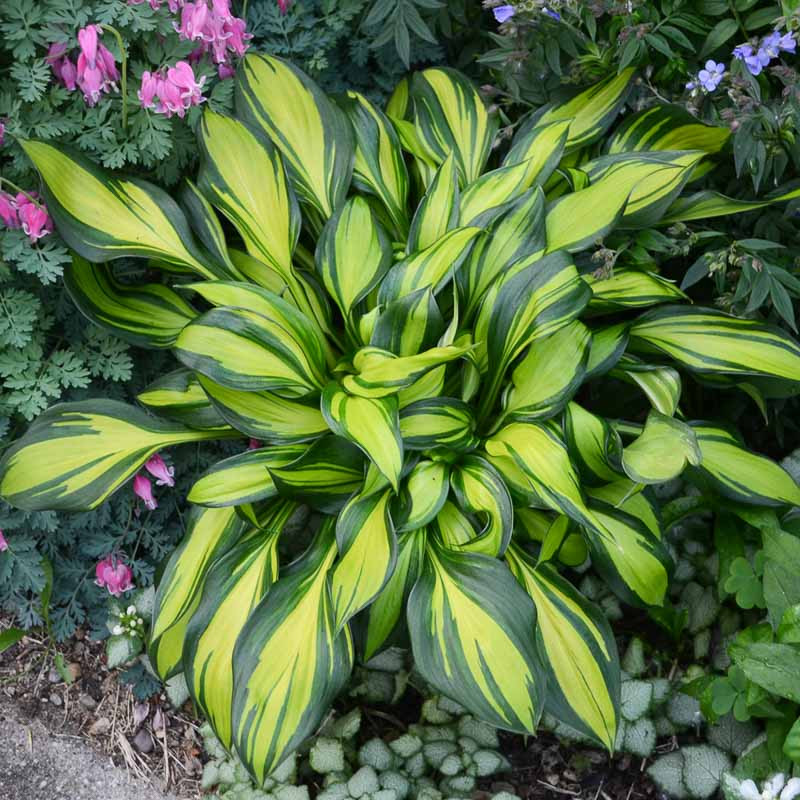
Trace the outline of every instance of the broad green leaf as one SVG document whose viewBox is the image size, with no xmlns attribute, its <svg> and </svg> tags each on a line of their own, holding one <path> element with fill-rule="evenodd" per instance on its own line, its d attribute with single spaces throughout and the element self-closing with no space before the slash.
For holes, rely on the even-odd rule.
<svg viewBox="0 0 800 800">
<path fill-rule="evenodd" d="M 382 201 L 400 239 L 405 237 L 409 224 L 406 207 L 408 192 L 408 175 L 398 135 L 389 119 L 381 111 L 362 95 L 353 91 L 348 91 L 344 107 L 353 128 L 356 145 L 353 175 L 353 182 L 357 187 L 374 195 Z"/>
<path fill-rule="evenodd" d="M 77 307 L 90 321 L 135 345 L 152 348 L 169 348 L 174 344 L 180 332 L 199 313 L 176 292 L 158 282 L 129 287 L 116 281 L 110 268 L 104 265 L 93 264 L 74 254 L 71 266 L 65 268 L 64 283 L 70 297 Z"/>
<path fill-rule="evenodd" d="M 195 430 L 153 417 L 134 407 L 111 399 L 57 404 L 38 417 L 23 436 L 6 449 L 0 462 L 0 496 L 12 506 L 28 511 L 47 510 L 79 511 L 95 508 L 122 485 L 158 450 L 182 443 L 216 439 L 230 434 L 218 431 Z"/>
<path fill-rule="evenodd" d="M 205 580 L 201 600 L 187 627 L 183 662 L 187 685 L 194 701 L 211 723 L 218 739 L 228 749 L 232 744 L 231 717 L 232 713 L 233 673 L 231 656 L 236 640 L 252 611 L 278 576 L 277 546 L 280 533 L 296 506 L 291 502 L 277 501 L 263 530 L 254 530 L 244 535 L 240 541 L 212 565 Z"/>
<path fill-rule="evenodd" d="M 584 380 L 592 339 L 591 331 L 579 321 L 575 320 L 549 336 L 533 341 L 511 375 L 511 382 L 503 394 L 504 418 L 517 421 L 531 421 L 550 417 L 560 412 L 572 398 Z"/>
<path fill-rule="evenodd" d="M 198 129 L 198 141 L 202 157 L 198 186 L 212 205 L 219 209 L 238 231 L 249 254 L 265 263 L 288 283 L 292 283 L 292 258 L 300 230 L 300 213 L 296 198 L 288 185 L 280 155 L 265 137 L 258 138 L 247 126 L 237 120 L 206 109 Z"/>
<path fill-rule="evenodd" d="M 533 174 L 532 184 L 544 185 L 558 165 L 562 157 L 568 136 L 571 120 L 562 120 L 538 126 L 536 119 L 530 119 L 520 127 L 514 138 L 510 149 L 503 161 L 503 167 L 526 163 L 526 175 Z"/>
<path fill-rule="evenodd" d="M 281 152 L 298 195 L 307 203 L 317 209 L 323 218 L 328 218 L 343 201 L 348 191 L 353 167 L 355 142 L 352 129 L 344 112 L 333 104 L 308 76 L 289 62 L 273 56 L 250 53 L 244 57 L 236 82 L 236 114 L 256 130 L 263 131 Z"/>
<path fill-rule="evenodd" d="M 449 345 L 445 347 L 436 347 L 412 356 L 399 357 L 387 351 L 372 347 L 361 348 L 353 357 L 353 364 L 356 374 L 346 376 L 342 381 L 343 388 L 351 394 L 364 397 L 384 397 L 409 387 L 426 373 L 441 365 L 462 357 L 470 348 L 466 346 Z"/>
<path fill-rule="evenodd" d="M 739 643 L 735 642 L 728 649 L 734 663 L 742 669 L 748 679 L 768 692 L 796 703 L 800 703 L 800 685 L 797 680 L 797 676 L 800 672 L 800 648 L 789 644 L 758 642 Z"/>
<path fill-rule="evenodd" d="M 573 463 L 577 465 L 585 479 L 592 484 L 616 481 L 623 477 L 622 472 L 621 457 L 623 450 L 620 436 L 607 420 L 593 414 L 574 402 L 569 402 L 564 417 L 564 431 Z"/>
<path fill-rule="evenodd" d="M 491 216 L 491 212 L 497 213 L 502 207 L 516 200 L 532 186 L 539 164 L 532 158 L 517 164 L 502 167 L 485 173 L 475 181 L 465 188 L 459 202 L 459 220 L 461 225 L 480 225 L 480 221 Z"/>
<path fill-rule="evenodd" d="M 416 290 L 430 287 L 436 294 L 452 279 L 467 256 L 471 245 L 482 232 L 479 227 L 454 228 L 425 249 L 407 256 L 404 260 L 392 266 L 384 278 L 379 288 L 378 295 L 379 302 L 384 304 L 407 295 Z"/>
<path fill-rule="evenodd" d="M 453 70 L 445 68 L 430 68 L 411 76 L 409 97 L 413 105 L 415 126 L 419 137 L 428 155 L 439 165 L 453 152 L 457 168 L 463 184 L 470 184 L 479 177 L 487 160 L 497 123 L 490 119 L 482 99 L 467 78 Z"/>
<path fill-rule="evenodd" d="M 183 329 L 175 345 L 175 354 L 183 364 L 219 384 L 231 389 L 246 391 L 274 390 L 289 397 L 298 397 L 321 389 L 327 381 L 325 361 L 308 346 L 315 341 L 313 334 L 299 326 L 294 330 L 289 330 L 279 323 L 260 314 L 240 308 L 219 307 L 206 312 Z"/>
<path fill-rule="evenodd" d="M 353 661 L 352 642 L 348 626 L 338 631 L 335 621 L 328 576 L 337 552 L 332 526 L 325 524 L 306 554 L 280 573 L 280 577 L 250 616 L 237 641 L 233 656 L 234 681 L 232 727 L 234 744 L 240 757 L 259 784 L 306 738 L 316 730 L 330 704 L 349 679 Z"/>
<path fill-rule="evenodd" d="M 379 313 L 369 340 L 370 346 L 389 351 L 398 356 L 413 356 L 436 345 L 444 329 L 444 320 L 431 288 L 427 287 L 413 292 L 391 302 Z"/>
<path fill-rule="evenodd" d="M 331 573 L 330 585 L 336 625 L 339 630 L 354 616 L 374 599 L 386 584 L 394 569 L 396 558 L 396 538 L 388 504 L 393 492 L 386 491 L 355 495 L 341 511 L 336 522 L 336 537 L 340 556 Z"/>
<path fill-rule="evenodd" d="M 778 190 L 763 200 L 755 200 L 751 201 L 731 198 L 714 191 L 702 191 L 686 197 L 680 197 L 668 208 L 665 214 L 659 222 L 661 226 L 681 221 L 690 221 L 698 219 L 705 219 L 756 210 L 767 207 L 775 203 L 788 201 L 800 197 L 800 188 L 787 191 Z"/>
<path fill-rule="evenodd" d="M 535 566 L 521 549 L 513 545 L 507 550 L 506 559 L 512 572 L 530 596 L 537 610 L 537 639 L 547 674 L 547 711 L 612 752 L 619 720 L 620 688 L 620 667 L 614 635 L 606 618 L 600 609 L 590 602 L 548 565 Z"/>
<path fill-rule="evenodd" d="M 195 272 L 207 278 L 226 277 L 225 267 L 215 264 L 201 250 L 193 238 L 187 221 L 180 207 L 162 189 L 139 179 L 122 179 L 113 177 L 81 155 L 71 151 L 60 144 L 29 140 L 19 142 L 42 176 L 47 207 L 60 234 L 71 248 L 91 262 L 102 262 L 125 256 L 136 256 L 155 259 L 170 265 Z"/>
<path fill-rule="evenodd" d="M 726 430 L 710 423 L 691 422 L 702 456 L 698 470 L 722 495 L 736 501 L 750 505 L 771 506 L 800 505 L 800 487 L 788 472 L 767 457 L 752 452 L 745 448 L 736 437 Z"/>
<path fill-rule="evenodd" d="M 450 472 L 449 465 L 441 461 L 421 460 L 411 470 L 405 479 L 399 496 L 394 506 L 393 517 L 398 532 L 411 531 L 421 528 L 433 520 L 437 515 L 446 501 L 450 486 L 449 480 Z"/>
<path fill-rule="evenodd" d="M 596 522 L 594 528 L 586 528 L 586 535 L 594 566 L 616 594 L 625 602 L 641 605 L 659 606 L 663 603 L 672 569 L 672 562 L 664 545 L 642 520 L 630 512 L 590 496 L 589 507 Z"/>
<path fill-rule="evenodd" d="M 643 432 L 622 451 L 622 467 L 631 480 L 644 484 L 656 484 L 663 483 L 680 475 L 687 465 L 698 466 L 702 460 L 701 450 L 693 430 L 689 425 L 655 410 L 650 410 Z"/>
<path fill-rule="evenodd" d="M 360 197 L 354 197 L 349 200 L 331 216 L 322 231 L 316 248 L 316 267 L 329 294 L 333 297 L 346 319 L 354 306 L 375 287 L 392 264 L 392 250 L 388 235 L 376 220 L 366 200 Z"/>
<path fill-rule="evenodd" d="M 204 581 L 210 566 L 234 545 L 244 532 L 245 524 L 236 513 L 234 508 L 207 509 L 195 507 L 191 512 L 184 539 L 168 560 L 157 586 L 148 650 L 150 661 L 157 673 L 164 681 L 180 671 L 184 651 L 187 626 L 200 603 Z"/>
<path fill-rule="evenodd" d="M 386 584 L 374 600 L 353 622 L 356 634 L 361 645 L 362 659 L 366 662 L 383 649 L 399 640 L 405 633 L 405 610 L 409 593 L 416 582 L 425 552 L 426 532 L 422 529 L 399 534 L 397 538 L 397 555 L 394 569 Z"/>
<path fill-rule="evenodd" d="M 222 418 L 235 429 L 248 436 L 276 444 L 290 444 L 315 439 L 330 431 L 319 408 L 318 397 L 307 402 L 287 399 L 270 392 L 241 391 L 225 387 L 200 374 L 198 382 Z"/>
<path fill-rule="evenodd" d="M 629 325 L 625 323 L 619 323 L 615 325 L 592 330 L 592 339 L 586 374 L 586 379 L 598 377 L 610 371 L 619 361 L 626 349 L 629 339 Z"/>
<path fill-rule="evenodd" d="M 783 331 L 756 321 L 739 318 L 708 309 L 678 306 L 663 306 L 645 313 L 630 328 L 633 349 L 642 352 L 653 349 L 666 354 L 683 366 L 701 373 L 713 373 L 737 376 L 761 376 L 800 381 L 800 345 Z"/>
<path fill-rule="evenodd" d="M 429 544 L 420 576 L 409 598 L 407 616 L 416 667 L 427 681 L 443 694 L 463 705 L 481 719 L 497 727 L 520 732 L 534 732 L 542 710 L 545 685 L 539 654 L 535 645 L 536 615 L 533 603 L 505 566 L 495 559 L 478 553 L 457 553 Z"/>
<path fill-rule="evenodd" d="M 357 445 L 389 481 L 396 492 L 399 487 L 400 472 L 403 464 L 403 441 L 400 434 L 397 401 L 395 397 L 371 398 L 348 395 L 335 383 L 329 383 L 323 392 L 321 407 L 323 415 L 332 431 Z"/>
<path fill-rule="evenodd" d="M 452 152 L 437 170 L 414 214 L 409 232 L 407 251 L 413 253 L 426 249 L 434 244 L 449 231 L 457 227 L 458 219 L 458 202 L 459 198 L 458 175 L 456 168 L 455 156 Z"/>
<path fill-rule="evenodd" d="M 442 395 L 444 390 L 444 382 L 446 370 L 446 365 L 441 365 L 428 371 L 407 387 L 397 393 L 400 410 L 423 399 L 431 399 Z"/>
<path fill-rule="evenodd" d="M 501 556 L 510 542 L 513 526 L 513 508 L 511 498 L 501 476 L 485 459 L 475 455 L 467 455 L 454 465 L 450 477 L 451 487 L 459 505 L 463 511 L 485 522 L 483 529 L 474 539 L 462 546 L 461 550 L 481 553 L 494 557 Z"/>
<path fill-rule="evenodd" d="M 5 630 L 0 633 L 0 655 L 22 639 L 26 633 L 24 630 L 13 627 Z"/>
<path fill-rule="evenodd" d="M 441 447 L 451 451 L 464 452 L 475 448 L 479 442 L 475 432 L 476 423 L 471 409 L 468 404 L 454 398 L 440 397 L 434 397 L 427 399 L 419 400 L 404 407 L 400 414 L 400 431 L 406 450 L 428 450 Z"/>
<path fill-rule="evenodd" d="M 590 273 L 583 276 L 592 289 L 592 298 L 589 305 L 590 311 L 601 312 L 609 312 L 625 309 L 641 308 L 661 303 L 686 299 L 686 295 L 673 283 L 653 273 L 632 269 L 618 268 L 608 277 L 598 277 Z"/>
<path fill-rule="evenodd" d="M 644 392 L 654 409 L 670 417 L 676 413 L 681 396 L 682 388 L 680 374 L 671 367 L 646 364 L 634 356 L 626 355 L 621 358 L 616 367 L 609 372 L 610 376 L 636 385 Z"/>
<path fill-rule="evenodd" d="M 662 529 L 659 505 L 652 495 L 650 490 L 628 479 L 622 479 L 606 485 L 587 489 L 588 496 L 619 509 L 633 516 L 645 525 L 657 539 L 662 539 Z"/>
<path fill-rule="evenodd" d="M 313 507 L 330 514 L 338 513 L 352 494 L 362 486 L 364 479 L 364 460 L 359 448 L 339 436 L 329 435 L 316 440 L 302 456 L 283 467 L 272 468 L 270 472 L 280 495 L 308 503 Z"/>
<path fill-rule="evenodd" d="M 187 497 L 190 503 L 207 507 L 220 507 L 240 505 L 270 498 L 278 494 L 268 469 L 284 466 L 302 456 L 308 449 L 307 445 L 296 444 L 292 445 L 270 446 L 246 451 L 219 461 L 203 474 L 192 486 Z"/>
<path fill-rule="evenodd" d="M 151 383 L 135 397 L 139 402 L 152 409 L 160 416 L 186 425 L 196 429 L 227 429 L 226 422 L 213 406 L 194 373 L 184 368 L 180 368 L 162 376 Z"/>
</svg>

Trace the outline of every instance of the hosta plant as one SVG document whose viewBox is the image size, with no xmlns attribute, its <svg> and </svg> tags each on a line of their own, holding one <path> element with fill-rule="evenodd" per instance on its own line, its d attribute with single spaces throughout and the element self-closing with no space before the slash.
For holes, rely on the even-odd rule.
<svg viewBox="0 0 800 800">
<path fill-rule="evenodd" d="M 221 739 L 261 780 L 312 731 L 347 680 L 355 658 L 368 659 L 407 630 L 418 669 L 435 688 L 501 729 L 533 731 L 543 710 L 611 749 L 617 729 L 620 681 L 614 638 L 602 614 L 558 570 L 587 560 L 624 601 L 644 607 L 662 604 L 671 568 L 648 487 L 684 472 L 738 502 L 782 506 L 800 503 L 800 489 L 781 467 L 743 447 L 735 433 L 710 421 L 684 421 L 679 408 L 682 380 L 692 375 L 724 390 L 740 385 L 755 398 L 800 387 L 800 346 L 781 331 L 687 304 L 681 291 L 655 274 L 625 270 L 602 275 L 578 268 L 581 252 L 614 228 L 638 228 L 737 210 L 713 193 L 681 196 L 687 183 L 710 169 L 728 134 L 664 110 L 628 118 L 599 146 L 624 106 L 630 70 L 524 122 L 504 154 L 494 153 L 494 123 L 470 82 L 452 70 L 429 69 L 401 83 L 383 112 L 354 92 L 334 102 L 292 65 L 274 57 L 247 55 L 236 79 L 236 119 L 206 111 L 197 133 L 202 167 L 175 199 L 144 181 L 111 176 L 64 147 L 25 141 L 56 225 L 77 255 L 64 280 L 74 301 L 90 319 L 138 345 L 173 349 L 179 367 L 139 394 L 144 410 L 105 400 L 54 406 L 7 450 L 0 464 L 0 495 L 24 510 L 93 508 L 132 477 L 153 452 L 183 443 L 239 437 L 243 451 L 217 464 L 192 487 L 186 539 L 162 571 L 151 630 L 150 659 L 164 678 L 183 670 L 193 697 Z M 639 387 L 641 402 L 634 420 L 605 419 L 592 408 L 606 375 Z M 122 256 L 149 259 L 150 283 L 124 283 L 107 263 Z M 297 558 L 297 530 L 281 535 L 300 505 L 313 509 L 314 541 Z M 245 450 L 248 437 L 264 446 Z"/>
</svg>

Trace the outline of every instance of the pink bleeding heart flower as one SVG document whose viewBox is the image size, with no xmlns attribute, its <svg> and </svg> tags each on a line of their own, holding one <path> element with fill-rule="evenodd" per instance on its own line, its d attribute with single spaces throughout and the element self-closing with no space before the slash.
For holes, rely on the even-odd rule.
<svg viewBox="0 0 800 800">
<path fill-rule="evenodd" d="M 0 531 L 0 552 L 4 552 L 7 551 L 9 546 L 7 541 L 1 528 Z"/>
<path fill-rule="evenodd" d="M 113 55 L 103 44 L 98 42 L 98 36 L 103 33 L 100 25 L 89 25 L 78 32 L 78 39 L 81 52 L 78 57 L 76 81 L 82 92 L 87 103 L 92 106 L 97 103 L 102 93 L 116 90 L 119 75 Z"/>
<path fill-rule="evenodd" d="M 98 36 L 103 32 L 99 25 L 90 24 L 78 31 L 77 37 L 81 53 L 80 55 L 84 57 L 86 65 L 93 70 L 97 65 Z"/>
<path fill-rule="evenodd" d="M 27 196 L 21 193 L 16 196 L 16 202 L 19 221 L 21 227 L 32 243 L 53 231 L 53 222 L 47 210 L 38 199 L 35 203 Z"/>
<path fill-rule="evenodd" d="M 16 229 L 22 227 L 19 220 L 17 204 L 14 197 L 8 193 L 0 191 L 0 218 L 6 228 Z"/>
<path fill-rule="evenodd" d="M 66 42 L 55 42 L 50 45 L 47 56 L 45 60 L 49 63 L 57 80 L 70 91 L 74 91 L 77 86 L 77 70 L 76 66 L 67 55 L 68 48 Z"/>
<path fill-rule="evenodd" d="M 225 64 L 228 69 L 220 70 L 221 77 L 227 77 L 232 74 L 229 62 L 231 55 L 242 56 L 245 52 L 252 35 L 246 32 L 246 22 L 232 14 L 230 0 L 209 0 L 197 0 L 182 4 L 180 23 L 175 23 L 174 27 L 182 39 L 200 42 L 199 46 L 188 58 L 193 62 L 203 55 L 210 55 L 213 62 L 219 65 Z"/>
<path fill-rule="evenodd" d="M 133 493 L 143 501 L 145 506 L 150 510 L 155 510 L 158 505 L 156 500 L 152 492 L 152 485 L 149 479 L 140 473 L 134 477 L 133 484 Z"/>
<path fill-rule="evenodd" d="M 143 108 L 152 108 L 154 105 L 154 98 L 158 95 L 159 83 L 159 77 L 148 71 L 142 72 L 141 86 L 137 94 Z"/>
<path fill-rule="evenodd" d="M 206 99 L 202 95 L 202 88 L 205 81 L 205 76 L 201 77 L 199 83 L 196 79 L 191 65 L 185 61 L 178 61 L 175 66 L 168 69 L 167 74 L 167 80 L 178 87 L 184 108 L 187 109 L 191 106 L 198 105 Z"/>
<path fill-rule="evenodd" d="M 224 80 L 231 78 L 235 75 L 235 69 L 231 65 L 224 63 L 218 65 L 218 74 L 219 78 Z"/>
<path fill-rule="evenodd" d="M 108 590 L 111 595 L 117 597 L 133 588 L 132 571 L 121 559 L 116 559 L 113 555 L 108 555 L 96 565 L 96 577 L 95 584 Z"/>
<path fill-rule="evenodd" d="M 167 466 L 160 454 L 156 453 L 144 464 L 145 468 L 156 480 L 156 485 L 166 485 L 173 488 L 175 484 L 174 477 L 174 467 Z"/>
<path fill-rule="evenodd" d="M 0 146 L 1 148 L 4 143 L 5 131 L 5 126 L 4 122 L 0 121 Z"/>
<path fill-rule="evenodd" d="M 277 0 L 278 5 L 282 15 L 285 15 L 288 11 L 289 8 L 292 4 L 292 0 Z"/>
</svg>

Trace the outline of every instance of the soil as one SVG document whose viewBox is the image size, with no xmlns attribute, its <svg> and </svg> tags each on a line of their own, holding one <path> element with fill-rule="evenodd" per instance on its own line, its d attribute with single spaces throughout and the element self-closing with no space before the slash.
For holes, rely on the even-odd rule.
<svg viewBox="0 0 800 800">
<path fill-rule="evenodd" d="M 71 681 L 67 682 L 55 667 L 56 648 L 32 634 L 0 656 L 0 799 L 5 800 L 199 800 L 203 795 L 199 785 L 203 757 L 199 725 L 189 702 L 181 709 L 172 709 L 164 696 L 157 696 L 144 703 L 136 701 L 129 687 L 119 682 L 117 672 L 106 667 L 103 645 L 79 635 L 57 647 Z M 527 800 L 662 800 L 644 773 L 649 761 L 622 755 L 612 758 L 600 750 L 561 744 L 552 736 L 523 737 L 503 734 L 501 749 L 513 766 L 509 773 L 485 780 L 473 800 L 486 800 L 497 791 L 509 791 Z M 408 695 L 398 707 L 365 709 L 365 736 L 396 735 L 406 722 L 418 718 L 419 702 Z M 660 749 L 662 753 L 675 745 L 667 744 Z"/>
</svg>

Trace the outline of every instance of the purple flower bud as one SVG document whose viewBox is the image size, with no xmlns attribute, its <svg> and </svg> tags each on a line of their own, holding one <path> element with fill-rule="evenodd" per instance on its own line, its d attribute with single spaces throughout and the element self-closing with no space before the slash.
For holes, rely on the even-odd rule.
<svg viewBox="0 0 800 800">
<path fill-rule="evenodd" d="M 542 12 L 547 15 L 556 21 L 561 21 L 561 15 L 557 12 L 546 7 L 542 8 Z"/>
<path fill-rule="evenodd" d="M 504 23 L 513 17 L 516 12 L 514 6 L 510 5 L 502 5 L 493 9 L 493 15 L 498 23 Z"/>
</svg>

